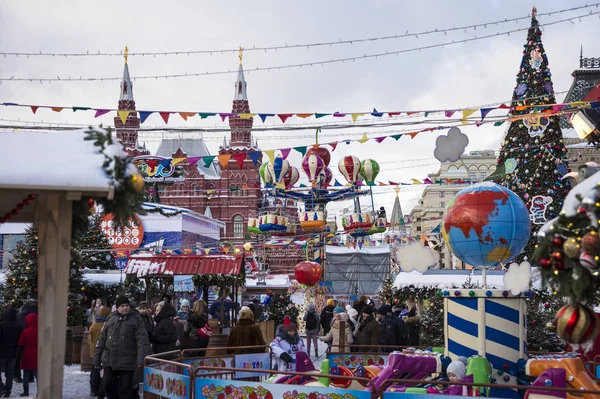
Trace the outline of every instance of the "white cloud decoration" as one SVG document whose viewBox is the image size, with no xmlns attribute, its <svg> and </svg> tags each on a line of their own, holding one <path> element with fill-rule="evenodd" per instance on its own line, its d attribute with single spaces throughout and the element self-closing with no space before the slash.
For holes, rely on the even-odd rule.
<svg viewBox="0 0 600 399">
<path fill-rule="evenodd" d="M 432 250 L 428 247 L 424 247 L 420 242 L 411 242 L 413 243 L 399 247 L 396 253 L 396 258 L 403 272 L 410 272 L 414 270 L 423 273 L 431 266 L 436 265 L 436 260 Z"/>
<path fill-rule="evenodd" d="M 520 264 L 514 263 L 510 264 L 508 270 L 504 275 L 504 284 L 506 289 L 510 291 L 512 295 L 517 295 L 528 289 L 530 284 L 531 276 L 531 265 L 528 261 L 524 261 Z"/>
<path fill-rule="evenodd" d="M 469 142 L 467 135 L 463 134 L 458 127 L 452 127 L 448 132 L 447 136 L 441 135 L 436 140 L 436 146 L 434 153 L 435 158 L 441 162 L 455 162 L 459 160 Z"/>
</svg>

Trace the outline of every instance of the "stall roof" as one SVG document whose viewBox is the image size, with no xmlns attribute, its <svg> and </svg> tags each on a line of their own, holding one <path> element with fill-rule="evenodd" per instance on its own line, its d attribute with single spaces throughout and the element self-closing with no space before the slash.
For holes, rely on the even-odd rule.
<svg viewBox="0 0 600 399">
<path fill-rule="evenodd" d="M 150 256 L 138 255 L 130 258 L 125 269 L 125 274 L 134 274 L 139 277 L 150 276 L 181 275 L 214 274 L 239 275 L 242 269 L 242 256 L 220 255 L 158 255 Z"/>
<path fill-rule="evenodd" d="M 290 281 L 289 276 L 285 275 L 267 275 L 265 279 L 265 285 L 258 285 L 258 278 L 254 276 L 250 276 L 246 277 L 246 288 L 262 288 L 266 289 L 273 288 L 288 288 L 290 285 Z"/>
</svg>

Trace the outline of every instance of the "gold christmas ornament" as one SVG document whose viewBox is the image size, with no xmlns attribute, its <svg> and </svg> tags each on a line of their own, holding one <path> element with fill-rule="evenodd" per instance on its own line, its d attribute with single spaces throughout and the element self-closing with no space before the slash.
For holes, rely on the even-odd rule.
<svg viewBox="0 0 600 399">
<path fill-rule="evenodd" d="M 581 344 L 594 339 L 598 335 L 600 324 L 593 310 L 586 306 L 581 304 L 567 305 L 561 308 L 557 313 L 555 322 L 556 326 L 556 332 L 559 337 L 571 344 Z"/>
<path fill-rule="evenodd" d="M 572 239 L 569 239 L 564 242 L 563 246 L 563 250 L 566 255 L 570 258 L 575 259 L 579 257 L 580 250 L 579 246 L 576 241 Z"/>
<path fill-rule="evenodd" d="M 554 324 L 550 322 L 549 322 L 547 323 L 546 324 L 546 328 L 550 330 L 554 329 Z"/>
<path fill-rule="evenodd" d="M 131 181 L 134 187 L 134 188 L 137 192 L 141 192 L 144 187 L 144 180 L 140 173 L 138 172 L 137 172 L 131 176 Z"/>
</svg>

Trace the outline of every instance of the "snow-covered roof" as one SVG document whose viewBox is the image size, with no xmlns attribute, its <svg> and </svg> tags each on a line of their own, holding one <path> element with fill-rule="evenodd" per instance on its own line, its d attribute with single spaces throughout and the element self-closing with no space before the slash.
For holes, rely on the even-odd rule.
<svg viewBox="0 0 600 399">
<path fill-rule="evenodd" d="M 102 273 L 98 273 L 91 271 L 93 272 L 83 272 L 83 279 L 92 284 L 96 283 L 100 283 L 104 285 L 117 285 L 121 284 L 124 280 L 126 276 L 119 271 L 109 271 Z M 0 284 L 4 284 L 6 280 L 6 275 L 3 270 L 0 274 Z"/>
<path fill-rule="evenodd" d="M 358 246 L 356 248 L 350 247 L 350 248 L 339 246 L 327 245 L 326 250 L 327 253 L 336 254 L 348 254 L 357 252 L 367 254 L 375 254 L 390 253 L 391 250 L 389 245 L 385 245 L 375 246 L 364 246 L 360 250 Z"/>
<path fill-rule="evenodd" d="M 0 189 L 21 189 L 31 192 L 47 190 L 61 191 L 95 192 L 106 193 L 110 191 L 110 180 L 101 166 L 105 159 L 93 142 L 84 140 L 84 129 L 73 131 L 47 132 L 24 132 L 0 131 L 0 159 L 8 167 L 0 180 Z"/>
<path fill-rule="evenodd" d="M 419 288 L 428 287 L 441 289 L 446 288 L 460 288 L 471 276 L 471 283 L 482 286 L 482 272 L 479 270 L 472 271 L 468 270 L 428 270 L 423 274 L 416 271 L 399 273 L 394 282 L 393 287 L 398 288 L 406 287 L 412 285 Z M 504 271 L 489 270 L 487 274 L 486 280 L 488 288 L 504 289 Z M 533 276 L 533 288 L 541 288 L 541 281 Z"/>
<path fill-rule="evenodd" d="M 141 206 L 146 210 L 159 208 L 168 213 L 180 211 L 182 215 L 183 214 L 191 216 L 197 219 L 203 220 L 221 225 L 221 227 L 225 227 L 225 223 L 205 214 L 201 214 L 186 208 L 178 207 L 174 206 L 170 206 L 162 204 L 149 203 L 145 203 Z"/>
<path fill-rule="evenodd" d="M 176 139 L 163 139 L 160 144 L 158 150 L 156 151 L 156 155 L 166 157 L 171 157 L 180 147 L 189 157 L 205 156 L 209 156 L 211 155 L 203 139 L 199 138 L 189 139 L 184 139 L 178 138 Z M 217 161 L 216 160 L 207 168 L 203 167 L 205 162 L 201 161 L 196 164 L 199 172 L 207 179 L 220 179 L 221 171 Z"/>
</svg>

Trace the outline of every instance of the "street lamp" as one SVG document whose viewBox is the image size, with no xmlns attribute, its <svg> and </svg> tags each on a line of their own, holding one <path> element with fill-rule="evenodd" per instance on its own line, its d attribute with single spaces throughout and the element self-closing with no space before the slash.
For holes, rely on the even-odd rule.
<svg viewBox="0 0 600 399">
<path fill-rule="evenodd" d="M 589 142 L 597 145 L 600 144 L 600 112 L 596 109 L 582 109 L 571 118 L 571 123 L 581 139 L 585 139 Z"/>
</svg>

